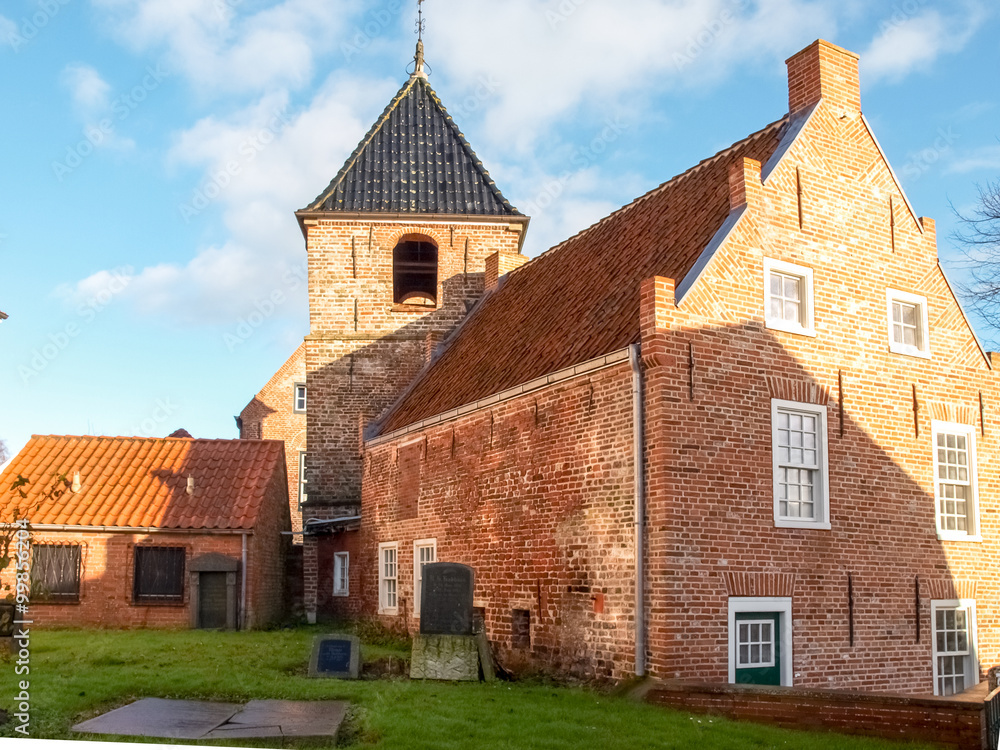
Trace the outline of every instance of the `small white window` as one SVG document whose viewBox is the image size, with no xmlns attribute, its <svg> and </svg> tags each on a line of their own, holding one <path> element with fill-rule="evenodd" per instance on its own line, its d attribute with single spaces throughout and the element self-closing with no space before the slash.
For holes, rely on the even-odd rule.
<svg viewBox="0 0 1000 750">
<path fill-rule="evenodd" d="M 829 529 L 828 481 L 826 407 L 814 404 L 791 402 L 772 399 L 772 446 L 775 525 L 779 527 L 801 527 Z"/>
<path fill-rule="evenodd" d="M 934 474 L 937 529 L 939 539 L 967 541 L 976 541 L 980 539 L 978 525 L 978 497 L 976 481 L 975 430 L 972 426 L 934 421 L 932 425 L 933 435 L 933 468 Z"/>
<path fill-rule="evenodd" d="M 308 494 L 306 474 L 306 467 L 307 453 L 299 451 L 299 457 L 298 480 L 298 495 L 300 508 L 308 501 Z"/>
<path fill-rule="evenodd" d="M 397 597 L 398 570 L 397 561 L 397 542 L 379 544 L 379 614 L 397 614 L 398 610 Z"/>
<path fill-rule="evenodd" d="M 813 313 L 813 282 L 812 269 L 775 260 L 764 258 L 764 289 L 765 323 L 768 328 L 815 337 Z"/>
<path fill-rule="evenodd" d="M 887 314 L 890 351 L 897 353 L 926 358 L 930 357 L 927 303 L 924 297 L 895 290 L 887 289 Z"/>
<path fill-rule="evenodd" d="M 344 551 L 334 553 L 333 590 L 333 596 L 345 597 L 349 595 L 349 552 Z"/>
<path fill-rule="evenodd" d="M 957 694 L 979 683 L 979 665 L 976 650 L 975 603 L 971 600 L 952 600 L 948 601 L 932 601 L 934 695 L 945 696 Z"/>
<path fill-rule="evenodd" d="M 788 597 L 729 597 L 728 602 L 728 627 L 729 631 L 728 676 L 730 683 L 738 683 L 738 671 L 742 669 L 765 669 L 778 666 L 776 685 L 793 686 L 792 598 Z M 744 631 L 743 625 L 751 625 Z M 744 653 L 743 645 L 748 647 Z M 768 635 L 770 644 L 767 648 Z"/>
<path fill-rule="evenodd" d="M 436 538 L 414 541 L 414 614 L 419 615 L 420 609 L 422 586 L 422 569 L 426 564 L 436 562 Z"/>
<path fill-rule="evenodd" d="M 775 637 L 773 620 L 742 620 L 737 622 L 737 668 L 762 668 L 775 666 Z"/>
<path fill-rule="evenodd" d="M 306 411 L 307 397 L 307 389 L 305 384 L 296 384 L 294 390 L 294 411 L 298 413 L 303 413 Z"/>
</svg>

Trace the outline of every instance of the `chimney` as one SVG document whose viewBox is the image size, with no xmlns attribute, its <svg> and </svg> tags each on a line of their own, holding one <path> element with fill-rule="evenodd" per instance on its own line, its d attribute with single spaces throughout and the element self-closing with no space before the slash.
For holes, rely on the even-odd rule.
<svg viewBox="0 0 1000 750">
<path fill-rule="evenodd" d="M 789 97 L 789 113 L 794 116 L 822 99 L 836 112 L 855 114 L 860 112 L 860 87 L 858 71 L 858 55 L 820 39 L 786 60 L 788 71 Z"/>
<path fill-rule="evenodd" d="M 75 471 L 73 479 L 71 489 L 73 493 L 78 493 L 81 489 L 81 484 L 80 471 Z"/>
<path fill-rule="evenodd" d="M 510 253 L 498 251 L 485 258 L 485 291 L 489 292 L 497 287 L 501 277 L 518 268 L 529 260 L 526 256 L 516 253 Z"/>
<path fill-rule="evenodd" d="M 188 495 L 194 495 L 195 491 L 195 480 L 192 474 L 187 479 L 187 488 L 186 490 Z"/>
</svg>

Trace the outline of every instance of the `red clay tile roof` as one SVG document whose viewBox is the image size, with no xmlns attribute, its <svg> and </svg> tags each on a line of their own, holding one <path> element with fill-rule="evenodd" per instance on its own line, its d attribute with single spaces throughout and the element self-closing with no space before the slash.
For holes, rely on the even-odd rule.
<svg viewBox="0 0 1000 750">
<path fill-rule="evenodd" d="M 35 435 L 0 475 L 0 521 L 11 521 L 15 508 L 32 523 L 83 526 L 151 527 L 171 529 L 253 529 L 274 472 L 285 472 L 283 442 L 270 441 Z M 26 500 L 10 487 L 20 474 L 28 479 Z M 70 489 L 77 471 L 80 479 L 79 492 Z M 187 494 L 188 476 L 194 477 L 194 494 Z"/>
<path fill-rule="evenodd" d="M 378 432 L 383 434 L 573 365 L 619 350 L 639 340 L 639 285 L 644 278 L 662 276 L 682 280 L 730 213 L 728 169 L 737 157 L 749 157 L 765 163 L 777 148 L 788 123 L 787 116 L 693 167 L 511 273 L 495 292 L 487 296 L 455 333 L 438 358 L 378 422 Z"/>
</svg>

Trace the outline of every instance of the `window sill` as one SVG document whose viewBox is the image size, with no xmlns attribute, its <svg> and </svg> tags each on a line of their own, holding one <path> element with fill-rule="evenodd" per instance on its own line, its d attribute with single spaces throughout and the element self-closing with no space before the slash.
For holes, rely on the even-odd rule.
<svg viewBox="0 0 1000 750">
<path fill-rule="evenodd" d="M 981 534 L 974 534 L 974 535 L 943 531 L 937 531 L 937 540 L 942 541 L 969 542 L 982 542 L 982 538 Z"/>
<path fill-rule="evenodd" d="M 913 348 L 890 344 L 889 349 L 890 352 L 896 354 L 930 360 L 932 354 L 928 351 L 923 351 Z"/>
<path fill-rule="evenodd" d="M 344 598 L 349 597 L 349 592 L 340 592 L 334 591 L 332 595 L 332 596 L 340 598 Z"/>
<path fill-rule="evenodd" d="M 396 616 L 398 615 L 398 608 L 393 608 L 391 609 L 379 609 L 377 614 L 381 615 Z"/>
<path fill-rule="evenodd" d="M 815 338 L 817 334 L 814 327 L 803 327 L 782 321 L 765 319 L 765 328 L 772 330 L 778 330 L 783 332 Z"/>
<path fill-rule="evenodd" d="M 437 310 L 439 306 L 432 305 L 400 304 L 396 303 L 391 308 L 391 312 L 396 313 L 403 313 L 416 314 L 425 313 Z"/>
<path fill-rule="evenodd" d="M 801 529 L 810 530 L 832 530 L 831 522 L 806 522 L 781 519 L 775 519 L 775 528 Z"/>
<path fill-rule="evenodd" d="M 186 603 L 182 600 L 170 601 L 145 601 L 133 600 L 130 604 L 137 607 L 141 606 L 156 607 L 185 607 Z"/>
<path fill-rule="evenodd" d="M 82 601 L 78 598 L 68 598 L 63 600 L 53 599 L 30 599 L 29 602 L 30 606 L 72 605 L 80 605 Z"/>
</svg>

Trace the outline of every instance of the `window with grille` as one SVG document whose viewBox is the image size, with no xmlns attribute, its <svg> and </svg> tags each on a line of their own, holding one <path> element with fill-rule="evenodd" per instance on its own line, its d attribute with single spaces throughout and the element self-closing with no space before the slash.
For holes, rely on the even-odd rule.
<svg viewBox="0 0 1000 750">
<path fill-rule="evenodd" d="M 933 427 L 934 454 L 933 458 L 937 528 L 939 537 L 960 540 L 978 537 L 977 506 L 977 496 L 975 478 L 974 430 L 972 426 L 934 422 Z"/>
<path fill-rule="evenodd" d="M 773 620 L 742 620 L 737 623 L 738 627 L 737 638 L 737 668 L 750 668 L 773 667 L 775 663 L 775 637 Z"/>
<path fill-rule="evenodd" d="M 814 336 L 812 269 L 766 258 L 764 262 L 765 321 L 766 327 L 800 334 Z"/>
<path fill-rule="evenodd" d="M 307 397 L 307 389 L 305 384 L 295 384 L 294 391 L 294 398 L 293 411 L 303 413 L 306 411 Z"/>
<path fill-rule="evenodd" d="M 71 602 L 80 601 L 81 545 L 60 545 L 38 544 L 31 547 L 31 566 L 30 570 L 31 596 L 32 601 Z"/>
<path fill-rule="evenodd" d="M 819 405 L 772 400 L 772 445 L 773 459 L 775 519 L 777 526 L 803 526 L 829 528 L 828 496 L 828 477 L 826 447 L 826 408 Z"/>
<path fill-rule="evenodd" d="M 430 563 L 436 562 L 436 539 L 427 539 L 425 540 L 419 540 L 414 543 L 414 613 L 419 615 L 421 606 L 422 588 L 422 575 L 423 567 Z"/>
<path fill-rule="evenodd" d="M 306 472 L 307 453 L 299 451 L 298 481 L 298 501 L 300 507 L 308 501 L 308 484 Z"/>
<path fill-rule="evenodd" d="M 334 582 L 333 593 L 334 596 L 349 596 L 349 552 L 345 551 L 335 553 L 334 558 L 334 565 L 333 578 Z"/>
<path fill-rule="evenodd" d="M 393 249 L 393 295 L 395 303 L 434 306 L 437 301 L 438 264 L 438 247 L 427 238 L 405 238 Z"/>
<path fill-rule="evenodd" d="M 171 603 L 183 603 L 185 561 L 185 549 L 172 547 L 136 547 L 134 551 L 134 602 L 142 604 Z"/>
<path fill-rule="evenodd" d="M 926 298 L 895 290 L 887 290 L 887 309 L 890 351 L 897 353 L 923 357 L 930 357 L 928 323 Z"/>
<path fill-rule="evenodd" d="M 978 683 L 979 669 L 975 651 L 974 634 L 974 604 L 970 601 L 932 602 L 935 695 L 946 696 L 957 694 Z"/>
<path fill-rule="evenodd" d="M 396 614 L 398 605 L 397 592 L 398 575 L 397 554 L 397 543 L 379 545 L 379 612 L 386 614 Z"/>
</svg>

